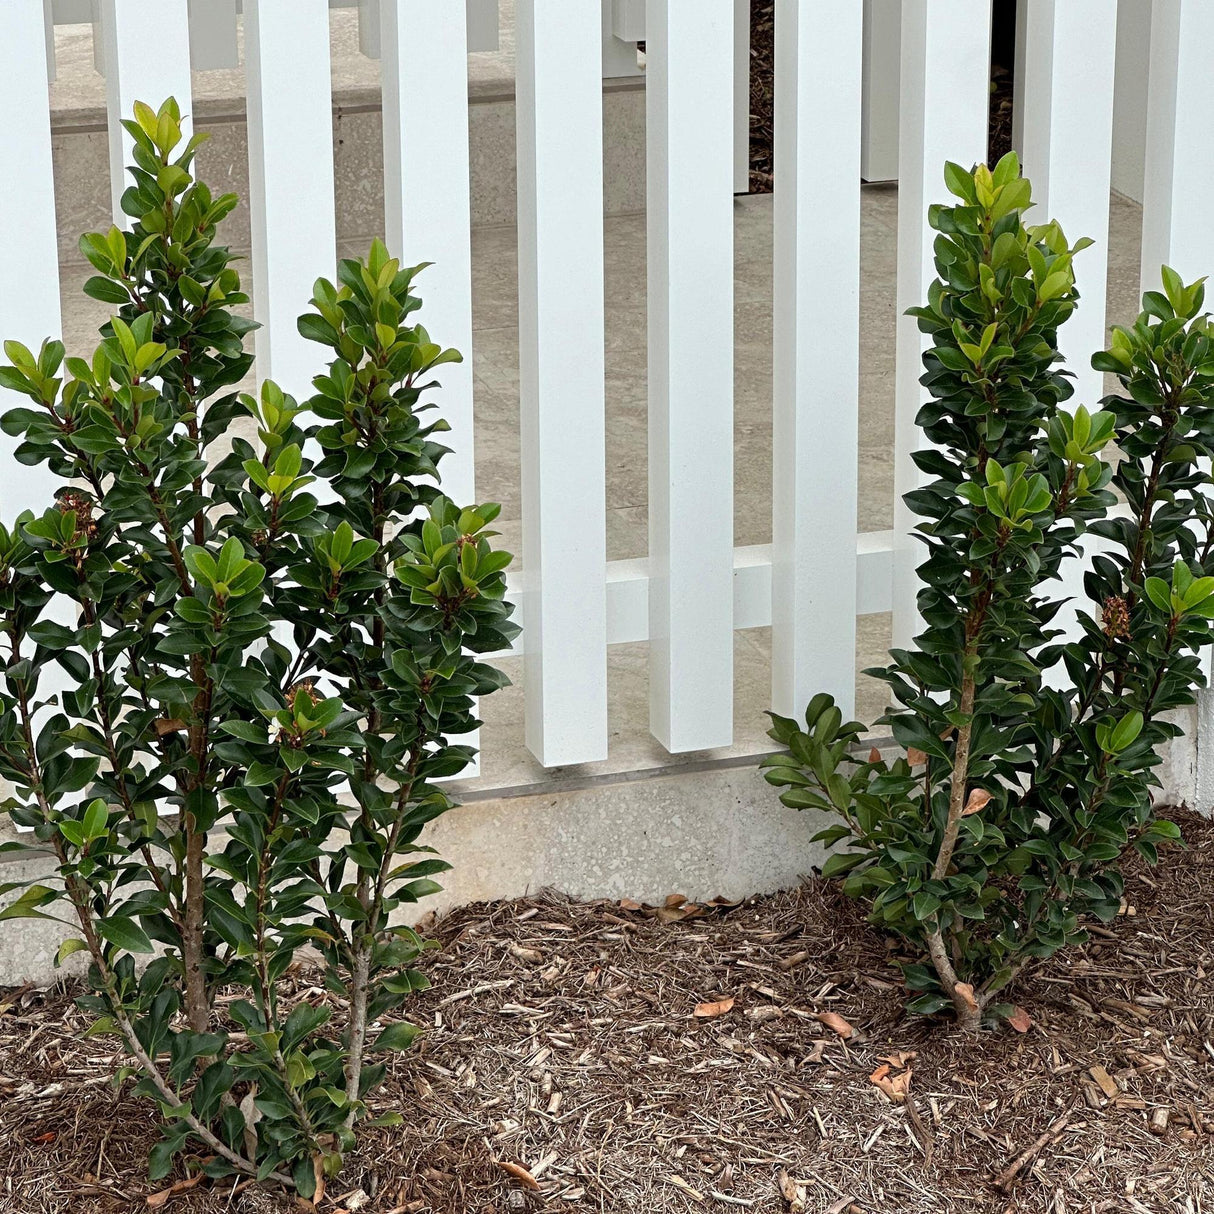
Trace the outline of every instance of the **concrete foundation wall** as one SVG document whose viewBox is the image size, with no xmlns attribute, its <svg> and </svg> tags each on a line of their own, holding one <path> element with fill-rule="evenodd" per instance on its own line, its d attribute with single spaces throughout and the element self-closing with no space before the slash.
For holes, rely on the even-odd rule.
<svg viewBox="0 0 1214 1214">
<path fill-rule="evenodd" d="M 822 860 L 822 849 L 808 840 L 823 825 L 823 815 L 784 809 L 752 761 L 742 766 L 720 766 L 641 780 L 626 780 L 528 796 L 474 799 L 433 823 L 424 839 L 455 867 L 441 878 L 443 892 L 418 906 L 418 913 L 554 887 L 578 896 L 622 898 L 656 902 L 675 891 L 695 900 L 773 891 L 793 884 Z M 57 972 L 52 963 L 60 941 L 74 932 L 58 922 L 25 919 L 0 922 L 0 986 L 32 982 L 45 985 L 64 972 L 81 972 L 86 963 L 80 954 Z M 54 868 L 47 859 L 33 858 L 0 865 L 0 882 L 47 878 Z"/>
</svg>

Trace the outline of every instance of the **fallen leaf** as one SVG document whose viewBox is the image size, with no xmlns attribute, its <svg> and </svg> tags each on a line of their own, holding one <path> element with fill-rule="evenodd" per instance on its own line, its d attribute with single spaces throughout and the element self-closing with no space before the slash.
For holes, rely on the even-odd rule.
<svg viewBox="0 0 1214 1214">
<path fill-rule="evenodd" d="M 979 1005 L 976 999 L 973 986 L 971 984 L 963 982 L 957 982 L 954 987 L 955 993 L 959 995 L 969 1008 L 973 1011 L 979 1010 Z"/>
<path fill-rule="evenodd" d="M 880 1061 L 887 1062 L 893 1067 L 900 1068 L 909 1066 L 910 1062 L 917 1057 L 917 1051 L 896 1051 L 888 1056 L 880 1056 Z"/>
<path fill-rule="evenodd" d="M 685 895 L 675 893 L 667 896 L 663 905 L 668 909 L 675 909 L 684 905 L 688 901 Z"/>
<path fill-rule="evenodd" d="M 912 1074 L 912 1070 L 909 1066 L 899 1074 L 895 1075 L 891 1074 L 891 1067 L 888 1063 L 884 1063 L 869 1076 L 870 1081 L 888 1096 L 892 1100 L 898 1103 L 903 1103 L 908 1095 Z"/>
<path fill-rule="evenodd" d="M 706 1019 L 718 1017 L 727 1013 L 732 1009 L 735 1003 L 735 997 L 729 997 L 722 1000 L 713 1002 L 703 1002 L 696 1005 L 693 1014 L 696 1018 L 702 1018 Z"/>
<path fill-rule="evenodd" d="M 845 1040 L 854 1037 L 856 1033 L 854 1027 L 839 1014 L 832 1012 L 817 1013 L 817 1019 Z"/>
<path fill-rule="evenodd" d="M 52 1130 L 36 1136 L 32 1141 L 39 1144 L 47 1144 L 53 1142 L 57 1136 L 57 1132 Z"/>
<path fill-rule="evenodd" d="M 177 1182 L 165 1189 L 149 1195 L 145 1199 L 146 1205 L 151 1208 L 159 1208 L 163 1206 L 173 1197 L 189 1190 L 198 1185 L 203 1178 L 204 1173 L 200 1172 L 192 1176 Z"/>
<path fill-rule="evenodd" d="M 962 816 L 969 816 L 980 812 L 991 800 L 991 794 L 984 789 L 976 788 L 971 790 L 962 812 Z"/>
<path fill-rule="evenodd" d="M 926 752 L 914 747 L 908 747 L 907 752 L 907 761 L 912 766 L 917 766 L 926 763 L 927 757 Z"/>
<path fill-rule="evenodd" d="M 639 912 L 644 908 L 641 904 L 630 899 L 624 898 L 619 901 L 619 905 L 621 909 L 632 912 Z"/>
<path fill-rule="evenodd" d="M 511 955 L 529 964 L 535 964 L 540 962 L 544 959 L 542 953 L 538 950 L 513 943 L 509 950 Z"/>
<path fill-rule="evenodd" d="M 784 1199 L 788 1203 L 790 1214 L 802 1214 L 806 1209 L 806 1194 L 805 1187 L 791 1177 L 785 1168 L 781 1168 L 778 1173 L 777 1179 L 780 1192 Z"/>
<path fill-rule="evenodd" d="M 527 1188 L 538 1191 L 540 1187 L 539 1183 L 533 1175 L 522 1165 L 509 1161 L 500 1160 L 496 1162 L 497 1166 L 515 1178 Z"/>
<path fill-rule="evenodd" d="M 345 1194 L 337 1199 L 338 1203 L 345 1207 L 349 1212 L 357 1211 L 370 1201 L 368 1194 L 360 1187 Z"/>
<path fill-rule="evenodd" d="M 1015 1006 L 1013 1014 L 1007 1018 L 1008 1024 L 1016 1031 L 1020 1033 L 1026 1033 L 1032 1025 L 1032 1020 L 1026 1011 L 1017 1005 Z"/>
</svg>

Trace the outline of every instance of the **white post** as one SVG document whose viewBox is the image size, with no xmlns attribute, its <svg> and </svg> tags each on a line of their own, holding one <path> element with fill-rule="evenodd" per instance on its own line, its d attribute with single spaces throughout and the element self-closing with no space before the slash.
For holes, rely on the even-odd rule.
<svg viewBox="0 0 1214 1214">
<path fill-rule="evenodd" d="M 190 114 L 192 104 L 187 0 L 101 0 L 99 11 L 102 54 L 105 67 L 109 140 L 112 213 L 117 226 L 128 227 L 131 219 L 123 214 L 120 201 L 126 186 L 126 166 L 130 162 L 133 140 L 121 125 L 121 119 L 132 117 L 135 101 L 143 101 L 156 110 L 170 95 L 177 100 L 183 119 L 183 135 L 187 140 L 193 132 Z"/>
<path fill-rule="evenodd" d="M 797 716 L 819 690 L 834 694 L 846 719 L 854 710 L 856 621 L 861 99 L 862 17 L 859 8 L 832 9 L 814 0 L 776 0 L 774 340 L 772 616 L 773 708 L 782 715 Z"/>
<path fill-rule="evenodd" d="M 499 0 L 466 0 L 468 50 L 474 52 L 498 50 L 500 39 L 500 25 Z M 459 0 L 448 0 L 457 4 Z"/>
<path fill-rule="evenodd" d="M 861 177 L 870 182 L 896 180 L 898 173 L 900 78 L 901 0 L 863 0 L 863 87 Z"/>
<path fill-rule="evenodd" d="M 1117 11 L 1116 61 L 1114 95 L 1112 167 L 1111 183 L 1114 190 L 1138 202 L 1144 202 L 1145 166 L 1149 101 L 1148 94 L 1148 78 L 1151 56 L 1151 35 L 1153 0 L 1119 0 Z"/>
<path fill-rule="evenodd" d="M 58 253 L 43 0 L 10 0 L 5 13 L 5 36 L 0 41 L 0 112 L 6 116 L 0 126 L 0 161 L 7 169 L 0 176 L 0 213 L 3 217 L 4 245 L 0 263 L 0 340 L 18 340 L 37 355 L 43 339 L 61 337 Z M 0 434 L 0 456 L 5 470 L 0 486 L 0 514 L 7 525 L 26 507 L 39 513 L 50 504 L 55 481 L 45 466 L 29 467 L 13 460 L 17 440 Z M 2 408 L 30 401 L 0 388 Z"/>
<path fill-rule="evenodd" d="M 1198 0 L 1155 0 L 1150 37 L 1150 82 L 1147 114 L 1140 289 L 1160 290 L 1160 268 L 1167 264 L 1189 282 L 1214 273 L 1214 237 L 1211 233 L 1208 200 L 1214 187 L 1214 150 L 1210 142 L 1211 105 L 1207 48 L 1214 28 L 1214 9 Z M 1209 722 L 1214 708 L 1214 690 L 1200 692 L 1198 751 L 1214 744 Z M 1209 679 L 1214 655 L 1203 654 L 1203 669 Z M 1207 282 L 1207 304 L 1214 297 Z"/>
<path fill-rule="evenodd" d="M 232 69 L 239 67 L 239 52 L 237 32 L 237 0 L 189 0 L 189 32 L 191 65 L 195 70 Z"/>
<path fill-rule="evenodd" d="M 620 33 L 621 29 L 638 23 L 636 15 L 626 4 L 622 9 L 616 0 L 601 0 L 602 20 L 601 59 L 601 72 L 604 79 L 633 77 L 641 74 L 636 41 L 644 38 L 643 31 L 637 38 L 629 38 Z M 643 25 L 643 7 L 642 3 L 639 24 Z"/>
<path fill-rule="evenodd" d="M 607 758 L 604 326 L 601 57 L 603 12 L 598 0 L 519 0 L 516 14 L 520 375 L 524 611 L 528 633 L 524 672 L 526 745 L 545 767 Z"/>
<path fill-rule="evenodd" d="M 1160 289 L 1160 267 L 1167 263 L 1187 281 L 1214 274 L 1214 231 L 1211 227 L 1210 199 L 1214 196 L 1214 144 L 1210 143 L 1214 105 L 1210 93 L 1209 48 L 1214 45 L 1214 8 L 1200 0 L 1155 0 L 1152 23 L 1141 268 L 1142 290 Z M 1207 299 L 1213 298 L 1207 283 Z"/>
<path fill-rule="evenodd" d="M 924 341 L 915 319 L 904 315 L 907 308 L 921 304 L 934 277 L 933 246 L 935 235 L 926 222 L 929 204 L 948 200 L 942 174 L 946 159 L 968 166 L 987 158 L 990 55 L 990 0 L 906 0 L 902 17 L 900 85 L 901 108 L 899 168 L 895 460 L 893 646 L 908 647 L 918 630 L 916 567 L 923 551 L 910 535 L 916 518 L 902 501 L 903 494 L 920 485 L 920 477 L 911 455 L 925 442 L 914 421 L 924 397 L 920 382 Z"/>
<path fill-rule="evenodd" d="M 1105 346 L 1106 284 L 1117 0 L 1029 0 L 1026 33 L 1024 90 L 1023 167 L 1033 184 L 1034 208 L 1029 222 L 1059 221 L 1070 242 L 1086 235 L 1096 243 L 1077 259 L 1076 274 L 1082 298 L 1078 308 L 1059 333 L 1059 346 L 1074 379 L 1076 399 L 1092 407 L 1103 393 L 1103 376 L 1091 368 L 1091 354 Z M 1082 55 L 1071 53 L 1082 44 Z"/>
<path fill-rule="evenodd" d="M 652 732 L 670 752 L 727 746 L 733 735 L 733 281 L 734 61 L 733 0 L 651 0 L 647 23 L 649 426 L 650 687 Z"/>
<path fill-rule="evenodd" d="M 734 18 L 734 190 L 735 194 L 747 194 L 749 190 L 750 158 L 751 48 L 751 0 L 734 0 L 735 7 Z"/>
<path fill-rule="evenodd" d="M 382 38 L 381 29 L 381 0 L 358 0 L 359 28 L 359 48 L 361 53 L 369 58 L 377 59 L 381 57 Z"/>
<path fill-rule="evenodd" d="M 316 277 L 335 274 L 336 250 L 328 7 L 326 0 L 245 0 L 244 8 L 250 171 L 250 215 L 253 241 L 254 315 L 263 326 L 255 334 L 259 378 L 273 378 L 285 391 L 303 400 L 311 394 L 311 379 L 325 364 L 325 350 L 300 336 L 295 321 L 308 305 Z"/>
<path fill-rule="evenodd" d="M 462 505 L 474 502 L 473 378 L 467 33 L 465 11 L 445 0 L 380 0 L 385 180 L 385 230 L 388 249 L 405 263 L 434 262 L 418 278 L 418 289 L 424 303 L 421 320 L 436 342 L 462 351 L 464 362 L 444 365 L 435 376 L 441 385 L 442 414 L 452 428 L 443 441 L 452 450 L 442 463 L 443 490 Z"/>
</svg>

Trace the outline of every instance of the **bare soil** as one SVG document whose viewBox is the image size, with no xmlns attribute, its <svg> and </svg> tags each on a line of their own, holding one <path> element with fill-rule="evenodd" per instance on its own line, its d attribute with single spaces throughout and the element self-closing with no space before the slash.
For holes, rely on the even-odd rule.
<svg viewBox="0 0 1214 1214">
<path fill-rule="evenodd" d="M 1188 847 L 1170 849 L 1157 869 L 1129 866 L 1125 913 L 1107 928 L 1093 924 L 1091 942 L 1022 978 L 1010 993 L 1033 1021 L 1023 1034 L 1008 1028 L 965 1039 L 945 1021 L 908 1017 L 889 945 L 832 884 L 810 877 L 800 888 L 735 904 L 688 905 L 676 895 L 661 909 L 553 895 L 465 907 L 431 926 L 442 947 L 428 961 L 435 986 L 408 1010 L 427 1030 L 374 1098 L 375 1110 L 402 1112 L 401 1128 L 370 1131 L 320 1204 L 322 1212 L 504 1214 L 509 1211 L 609 1211 L 615 1214 L 789 1214 L 910 1214 L 981 1210 L 1092 1214 L 1214 1210 L 1214 824 L 1178 809 Z M 107 1079 L 118 1060 L 112 1039 L 82 1039 L 87 1018 L 72 1005 L 73 990 L 0 992 L 0 1210 L 23 1214 L 146 1209 L 147 1196 L 182 1214 L 298 1210 L 293 1200 L 250 1186 L 200 1184 L 160 1198 L 145 1177 L 145 1156 L 156 1135 L 153 1109 Z M 303 969 L 293 976 L 299 999 L 327 999 Z M 191 1160 L 183 1160 L 173 1180 L 189 1181 Z"/>
</svg>

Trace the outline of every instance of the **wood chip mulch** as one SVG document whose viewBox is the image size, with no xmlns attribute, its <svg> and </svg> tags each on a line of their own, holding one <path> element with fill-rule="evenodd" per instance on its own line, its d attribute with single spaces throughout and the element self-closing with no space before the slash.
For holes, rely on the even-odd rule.
<svg viewBox="0 0 1214 1214">
<path fill-rule="evenodd" d="M 478 1214 L 563 1210 L 630 1214 L 907 1214 L 983 1210 L 1086 1214 L 1214 1211 L 1214 823 L 1178 809 L 1188 849 L 1171 848 L 1156 870 L 1130 865 L 1125 913 L 1081 948 L 1046 964 L 1009 993 L 1033 1018 L 1024 1034 L 1007 1028 L 967 1040 L 943 1022 L 907 1017 L 887 943 L 831 885 L 812 878 L 798 889 L 734 904 L 579 902 L 554 894 L 462 908 L 432 927 L 443 947 L 428 962 L 436 986 L 409 1009 L 428 1030 L 374 1098 L 375 1111 L 400 1110 L 402 1128 L 369 1131 L 320 1205 L 321 1211 Z M 298 1210 L 290 1199 L 252 1187 L 148 1185 L 143 1167 L 155 1131 L 152 1109 L 106 1079 L 116 1052 L 111 1039 L 81 1039 L 86 1020 L 65 990 L 0 992 L 0 1210 L 25 1214 L 130 1211 L 157 1204 L 184 1214 Z M 303 969 L 293 976 L 300 998 L 326 999 Z M 189 1178 L 185 1160 L 173 1180 Z"/>
</svg>

